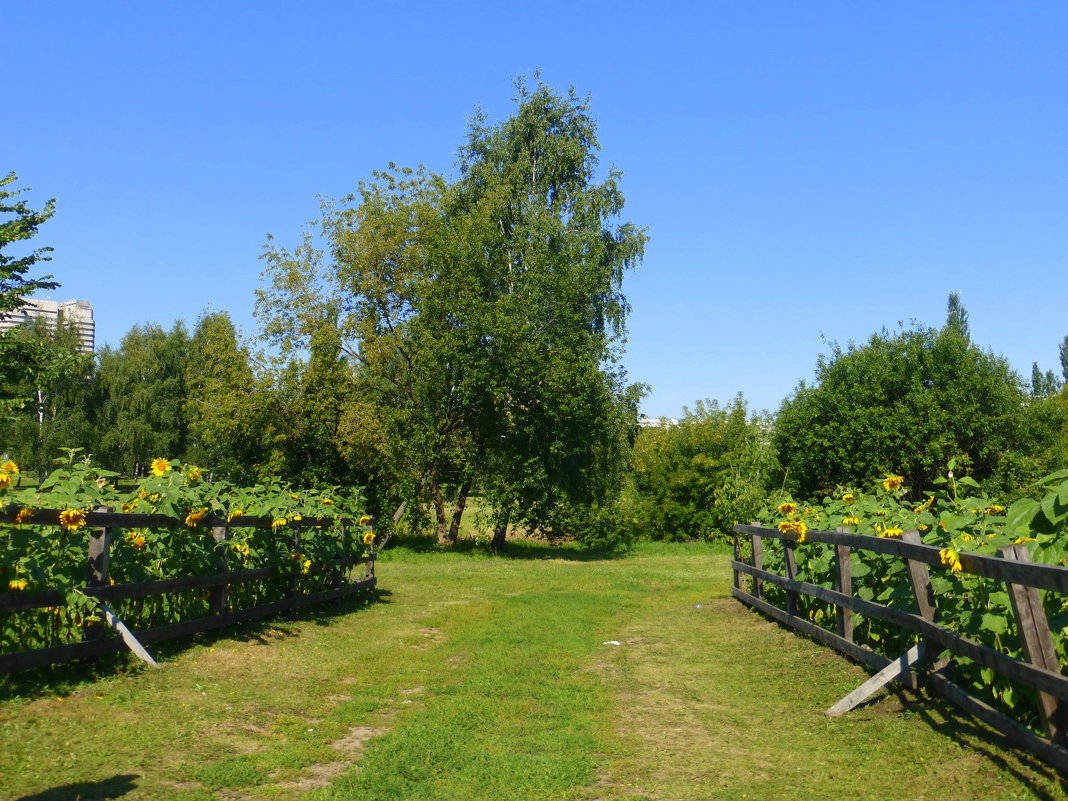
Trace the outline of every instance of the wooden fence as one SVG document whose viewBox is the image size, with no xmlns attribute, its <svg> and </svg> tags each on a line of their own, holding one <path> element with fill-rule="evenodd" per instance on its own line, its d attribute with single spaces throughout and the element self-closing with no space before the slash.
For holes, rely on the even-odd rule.
<svg viewBox="0 0 1068 801">
<path fill-rule="evenodd" d="M 100 510 L 86 514 L 86 524 L 90 529 L 86 560 L 87 582 L 79 591 L 102 602 L 145 598 L 189 590 L 208 591 L 209 616 L 169 624 L 132 633 L 138 643 L 149 644 L 179 638 L 305 606 L 343 598 L 376 585 L 373 558 L 338 557 L 309 565 L 308 574 L 329 573 L 331 589 L 301 595 L 298 589 L 299 565 L 294 570 L 272 567 L 229 571 L 224 548 L 219 548 L 215 574 L 187 576 L 144 582 L 111 584 L 109 580 L 110 548 L 115 533 L 122 529 L 146 528 L 189 529 L 182 519 L 156 514 L 116 513 Z M 0 655 L 0 674 L 80 659 L 93 658 L 127 648 L 123 636 L 107 636 L 107 628 L 102 624 L 86 626 L 82 641 Z M 290 577 L 289 588 L 284 599 L 244 609 L 227 610 L 227 587 L 274 577 Z M 0 613 L 61 606 L 65 604 L 64 594 L 53 590 L 0 593 Z M 241 517 L 230 521 L 217 517 L 205 517 L 200 525 L 211 528 L 213 538 L 220 546 L 228 540 L 230 528 L 273 528 L 270 517 Z M 307 518 L 286 522 L 295 546 L 299 546 L 301 529 L 335 524 L 333 518 Z M 21 525 L 59 525 L 59 510 L 35 510 L 32 521 Z M 0 524 L 13 524 L 19 509 L 11 508 L 0 514 Z M 348 569 L 358 564 L 366 565 L 363 578 L 351 581 Z M 341 520 L 339 546 L 344 549 L 350 520 Z"/>
<path fill-rule="evenodd" d="M 1045 590 L 1068 595 L 1068 568 L 1032 563 L 1025 545 L 1015 545 L 1000 549 L 997 557 L 960 552 L 961 571 L 1005 583 L 1026 659 L 1021 660 L 959 634 L 938 623 L 937 600 L 930 578 L 929 565 L 941 566 L 940 549 L 922 544 L 917 531 L 903 532 L 900 540 L 853 534 L 843 527 L 834 532 L 807 531 L 806 542 L 826 543 L 835 547 L 833 588 L 798 581 L 795 535 L 753 524 L 734 526 L 735 533 L 752 538 L 752 565 L 739 560 L 740 538 L 735 537 L 732 595 L 744 603 L 914 688 L 924 681 L 935 694 L 944 697 L 1064 773 L 1068 773 L 1068 678 L 1062 675 L 1039 592 Z M 935 658 L 943 650 L 973 661 L 1036 691 L 1044 736 L 1002 713 L 952 680 L 952 658 Z M 852 548 L 904 559 L 917 612 L 906 611 L 857 597 L 852 590 Z M 887 622 L 920 638 L 920 644 L 901 656 L 886 657 L 856 643 L 853 634 L 853 612 Z M 834 605 L 836 631 L 829 630 L 798 616 L 798 600 L 802 594 Z M 782 540 L 785 576 L 770 572 L 763 568 L 763 539 Z M 762 585 L 772 584 L 785 590 L 785 610 L 766 601 Z M 741 575 L 751 576 L 749 591 L 742 588 Z M 929 655 L 925 667 L 919 667 L 924 652 Z"/>
</svg>

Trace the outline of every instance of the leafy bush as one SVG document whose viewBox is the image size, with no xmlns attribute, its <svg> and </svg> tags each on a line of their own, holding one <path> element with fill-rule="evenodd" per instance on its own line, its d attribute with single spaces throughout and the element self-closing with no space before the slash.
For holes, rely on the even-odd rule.
<svg viewBox="0 0 1068 801">
<path fill-rule="evenodd" d="M 723 409 L 714 401 L 698 403 L 693 411 L 688 410 L 678 425 L 642 429 L 636 439 L 632 459 L 632 480 L 624 502 L 626 514 L 640 537 L 673 540 L 728 538 L 734 523 L 751 520 L 763 503 L 769 485 L 778 475 L 777 464 L 769 440 L 770 421 L 760 415 L 750 416 L 744 399 L 740 396 Z"/>
</svg>

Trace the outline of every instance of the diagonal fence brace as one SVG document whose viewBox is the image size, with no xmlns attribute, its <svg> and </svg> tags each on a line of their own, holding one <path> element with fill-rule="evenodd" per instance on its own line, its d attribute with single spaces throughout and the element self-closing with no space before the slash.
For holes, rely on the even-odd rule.
<svg viewBox="0 0 1068 801">
<path fill-rule="evenodd" d="M 923 659 L 926 650 L 924 643 L 920 642 L 915 645 L 824 712 L 825 716 L 832 718 L 839 717 L 864 702 L 892 680 L 898 679 L 906 673 L 914 664 Z"/>
</svg>

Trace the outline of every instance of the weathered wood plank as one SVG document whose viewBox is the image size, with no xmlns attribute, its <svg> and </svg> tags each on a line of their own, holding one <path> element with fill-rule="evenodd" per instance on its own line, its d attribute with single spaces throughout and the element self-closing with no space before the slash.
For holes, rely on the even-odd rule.
<svg viewBox="0 0 1068 801">
<path fill-rule="evenodd" d="M 961 553 L 960 558 L 963 571 L 971 574 L 1017 584 L 1021 584 L 1068 594 L 1068 567 L 1035 563 L 1022 563 L 1010 561 L 997 557 L 971 553 Z M 941 567 L 939 548 L 921 544 L 913 544 L 893 539 L 854 534 L 809 530 L 806 534 L 807 540 L 835 545 L 847 545 L 854 548 L 921 561 L 932 566 Z M 739 524 L 733 530 L 740 533 L 779 539 L 784 538 L 776 529 Z"/>
<path fill-rule="evenodd" d="M 899 679 L 908 673 L 909 669 L 925 656 L 925 647 L 922 642 L 913 646 L 907 651 L 862 684 L 833 705 L 824 712 L 825 716 L 832 718 L 840 717 L 868 699 L 891 681 Z"/>
<path fill-rule="evenodd" d="M 836 545 L 834 566 L 835 574 L 835 589 L 844 595 L 852 596 L 852 571 L 851 548 L 846 545 Z M 836 631 L 839 636 L 849 641 L 853 641 L 853 613 L 851 608 L 836 603 Z M 840 533 L 849 533 L 847 529 L 839 528 Z"/>
<path fill-rule="evenodd" d="M 936 672 L 928 675 L 928 681 L 933 691 L 983 722 L 1014 744 L 1030 751 L 1061 772 L 1068 774 L 1068 750 L 1034 732 L 975 697 L 940 673 Z"/>
<path fill-rule="evenodd" d="M 753 566 L 759 570 L 763 570 L 762 547 L 763 539 L 759 534 L 751 534 L 753 558 Z M 763 598 L 763 592 L 760 580 L 754 576 L 753 579 L 753 590 L 752 594 L 757 598 Z"/>
<path fill-rule="evenodd" d="M 138 528 L 188 528 L 183 519 L 160 514 L 153 514 L 91 511 L 86 514 L 86 525 L 93 527 Z M 238 516 L 229 521 L 224 516 L 212 515 L 202 519 L 198 528 L 204 529 L 228 525 L 232 528 L 272 528 L 273 519 L 265 516 Z M 316 517 L 306 517 L 299 521 L 288 521 L 287 526 L 301 529 L 318 526 L 331 527 L 337 522 L 352 525 L 352 518 Z M 33 521 L 21 525 L 58 525 L 60 510 L 34 509 Z M 0 511 L 0 523 L 13 524 L 21 507 L 11 506 Z"/>
<path fill-rule="evenodd" d="M 786 587 L 787 597 L 787 615 L 796 616 L 798 611 L 798 598 L 799 594 L 796 589 L 791 588 L 790 584 L 796 584 L 797 567 L 796 562 L 796 543 L 790 540 L 782 540 L 784 552 L 784 565 L 786 577 L 789 583 Z"/>
<path fill-rule="evenodd" d="M 159 666 L 130 630 L 107 605 L 101 602 L 100 609 L 104 614 L 106 622 L 115 629 L 126 646 L 139 658 L 147 664 L 154 668 L 159 668 Z"/>
<path fill-rule="evenodd" d="M 792 627 L 837 650 L 852 659 L 879 670 L 891 662 L 886 657 L 848 641 L 827 630 L 800 618 L 789 616 L 784 610 L 740 590 L 736 592 L 732 590 L 732 596 L 783 624 Z M 915 680 L 906 679 L 904 683 L 911 687 L 915 687 Z"/>
<path fill-rule="evenodd" d="M 228 545 L 229 533 L 228 526 L 213 526 L 212 535 L 216 543 L 216 552 L 215 556 L 216 568 L 219 575 L 229 574 L 229 550 Z M 212 615 L 221 615 L 226 611 L 228 583 L 211 587 L 209 598 L 209 609 Z"/>
<path fill-rule="evenodd" d="M 81 588 L 85 594 L 107 600 L 139 599 L 165 593 L 201 589 L 247 582 L 279 575 L 288 575 L 289 571 L 283 572 L 274 567 L 233 571 L 218 575 L 189 576 L 146 582 L 139 582 L 113 585 L 105 587 L 91 587 Z M 64 605 L 65 600 L 62 594 L 56 591 L 39 591 L 33 592 L 0 594 L 0 612 L 13 611 Z M 374 562 L 370 557 L 347 557 L 313 564 L 312 570 L 316 571 L 329 567 L 347 567 L 357 564 Z"/>
<path fill-rule="evenodd" d="M 830 589 L 797 581 L 791 582 L 783 577 L 766 571 L 758 571 L 766 582 L 834 603 L 841 603 L 864 615 L 888 621 L 938 643 L 947 649 L 997 671 L 1010 678 L 1056 696 L 1063 700 L 1068 700 L 1068 678 L 1021 661 L 927 621 L 918 615 L 854 597 L 849 597 Z M 756 571 L 750 566 L 738 562 L 740 571 L 753 575 Z"/>
<path fill-rule="evenodd" d="M 1039 591 L 1031 587 L 1008 583 L 1007 587 L 1026 659 L 1029 663 L 1053 672 L 1060 672 L 1060 666 Z M 1051 740 L 1062 744 L 1065 740 L 1068 706 L 1055 697 L 1040 691 L 1037 696 L 1039 714 L 1045 729 Z M 999 555 L 1008 560 L 1030 562 L 1030 555 L 1023 543 L 1000 548 Z"/>
</svg>

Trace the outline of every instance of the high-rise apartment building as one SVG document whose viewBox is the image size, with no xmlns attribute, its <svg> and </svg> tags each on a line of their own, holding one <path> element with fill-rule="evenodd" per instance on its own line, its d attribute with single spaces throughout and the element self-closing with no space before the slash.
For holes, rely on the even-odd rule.
<svg viewBox="0 0 1068 801">
<path fill-rule="evenodd" d="M 15 311 L 7 313 L 6 317 L 0 320 L 0 331 L 9 330 L 38 318 L 43 318 L 49 329 L 54 331 L 59 320 L 76 329 L 79 337 L 79 351 L 83 353 L 93 353 L 95 346 L 95 323 L 91 304 L 84 300 L 70 300 L 62 302 L 32 298 L 27 300 L 26 305 Z"/>
</svg>

